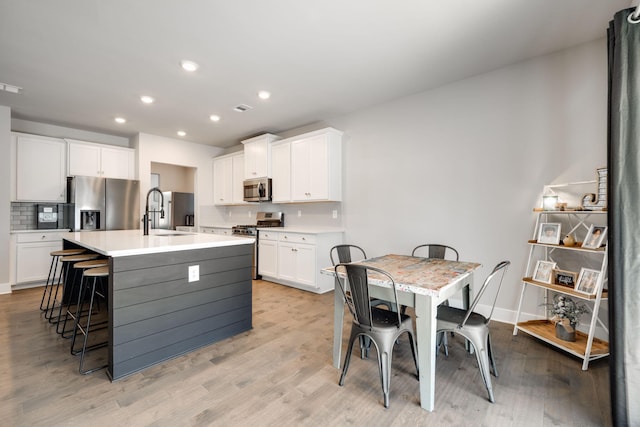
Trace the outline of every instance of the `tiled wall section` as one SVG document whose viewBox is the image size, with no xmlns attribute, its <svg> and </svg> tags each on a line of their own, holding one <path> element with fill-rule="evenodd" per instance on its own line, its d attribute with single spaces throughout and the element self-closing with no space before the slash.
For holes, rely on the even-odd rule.
<svg viewBox="0 0 640 427">
<path fill-rule="evenodd" d="M 36 203 L 26 202 L 11 202 L 11 230 L 29 230 L 37 228 L 36 219 Z"/>
<path fill-rule="evenodd" d="M 33 230 L 37 229 L 37 207 L 38 203 L 30 202 L 11 202 L 11 231 L 26 230 Z M 57 228 L 69 228 L 65 220 L 65 207 L 69 207 L 71 205 L 61 204 L 57 204 L 58 220 Z"/>
</svg>

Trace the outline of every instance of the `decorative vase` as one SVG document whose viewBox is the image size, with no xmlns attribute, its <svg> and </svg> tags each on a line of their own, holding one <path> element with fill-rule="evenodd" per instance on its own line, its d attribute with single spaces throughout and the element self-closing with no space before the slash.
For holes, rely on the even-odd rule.
<svg viewBox="0 0 640 427">
<path fill-rule="evenodd" d="M 569 247 L 574 246 L 576 242 L 575 243 L 575 239 L 572 234 L 567 234 L 563 240 L 563 245 Z"/>
<path fill-rule="evenodd" d="M 555 329 L 556 337 L 562 340 L 567 341 L 574 342 L 576 339 L 575 324 L 571 324 L 568 328 L 563 322 L 559 322 L 555 324 Z"/>
</svg>

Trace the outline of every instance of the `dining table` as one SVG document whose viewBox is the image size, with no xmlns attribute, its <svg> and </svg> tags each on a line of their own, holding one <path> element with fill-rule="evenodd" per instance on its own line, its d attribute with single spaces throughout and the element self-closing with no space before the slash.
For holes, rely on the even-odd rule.
<svg viewBox="0 0 640 427">
<path fill-rule="evenodd" d="M 393 277 L 398 295 L 398 304 L 413 307 L 416 321 L 417 352 L 419 372 L 420 405 L 424 410 L 433 411 L 435 399 L 435 383 L 437 306 L 458 292 L 462 293 L 463 308 L 468 308 L 471 297 L 474 271 L 482 265 L 474 262 L 465 262 L 391 254 L 353 262 L 361 265 L 375 267 L 386 271 Z M 345 300 L 337 282 L 334 294 L 334 321 L 333 366 L 339 369 L 341 361 L 342 338 Z M 372 272 L 368 277 L 371 297 L 388 301 L 394 299 L 391 282 Z M 334 267 L 322 268 L 322 273 L 336 276 Z"/>
</svg>

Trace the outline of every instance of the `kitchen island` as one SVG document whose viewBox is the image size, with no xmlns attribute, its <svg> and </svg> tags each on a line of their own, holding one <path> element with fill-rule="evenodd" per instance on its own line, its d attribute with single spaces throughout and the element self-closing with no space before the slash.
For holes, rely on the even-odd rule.
<svg viewBox="0 0 640 427">
<path fill-rule="evenodd" d="M 150 235 L 144 236 L 142 230 L 76 232 L 64 236 L 64 248 L 82 247 L 109 258 L 108 306 L 109 314 L 108 359 L 108 374 L 112 381 L 119 379 L 169 359 L 251 329 L 252 325 L 252 290 L 251 273 L 254 238 L 195 233 L 186 233 L 169 230 L 152 230 Z"/>
</svg>

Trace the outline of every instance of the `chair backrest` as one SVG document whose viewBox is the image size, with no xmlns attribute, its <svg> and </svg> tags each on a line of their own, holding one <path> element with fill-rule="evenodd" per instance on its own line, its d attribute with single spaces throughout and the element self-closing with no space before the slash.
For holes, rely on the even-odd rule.
<svg viewBox="0 0 640 427">
<path fill-rule="evenodd" d="M 359 261 L 367 258 L 365 251 L 360 247 L 356 245 L 348 244 L 341 244 L 333 247 L 330 251 L 330 256 L 333 267 L 340 263 L 349 263 L 353 261 Z"/>
<path fill-rule="evenodd" d="M 373 272 L 377 273 L 378 277 L 376 278 L 390 283 L 393 290 L 394 300 L 390 301 L 397 306 L 398 300 L 397 291 L 394 279 L 390 274 L 383 270 L 377 268 L 354 264 L 337 264 L 335 268 L 336 279 L 339 284 L 347 305 L 356 322 L 362 326 L 367 327 L 372 327 L 372 309 L 371 300 L 369 292 L 369 274 Z M 396 326 L 400 326 L 402 320 L 400 312 L 396 312 L 397 318 Z M 350 297 L 347 297 L 347 290 L 350 291 Z M 348 290 L 345 287 L 348 282 Z"/>
<path fill-rule="evenodd" d="M 412 252 L 412 256 L 422 256 L 426 255 L 426 258 L 433 258 L 446 259 L 458 261 L 459 257 L 457 250 L 452 247 L 446 245 L 438 244 L 423 244 L 415 247 Z"/>
<path fill-rule="evenodd" d="M 491 310 L 488 316 L 486 316 L 487 322 L 491 319 L 497 299 L 507 268 L 510 264 L 510 261 L 505 260 L 498 263 L 487 277 L 468 309 L 466 314 L 460 326 L 464 326 L 470 316 L 475 309 L 486 290 L 493 282 L 498 281 L 498 283 L 491 305 Z"/>
</svg>

